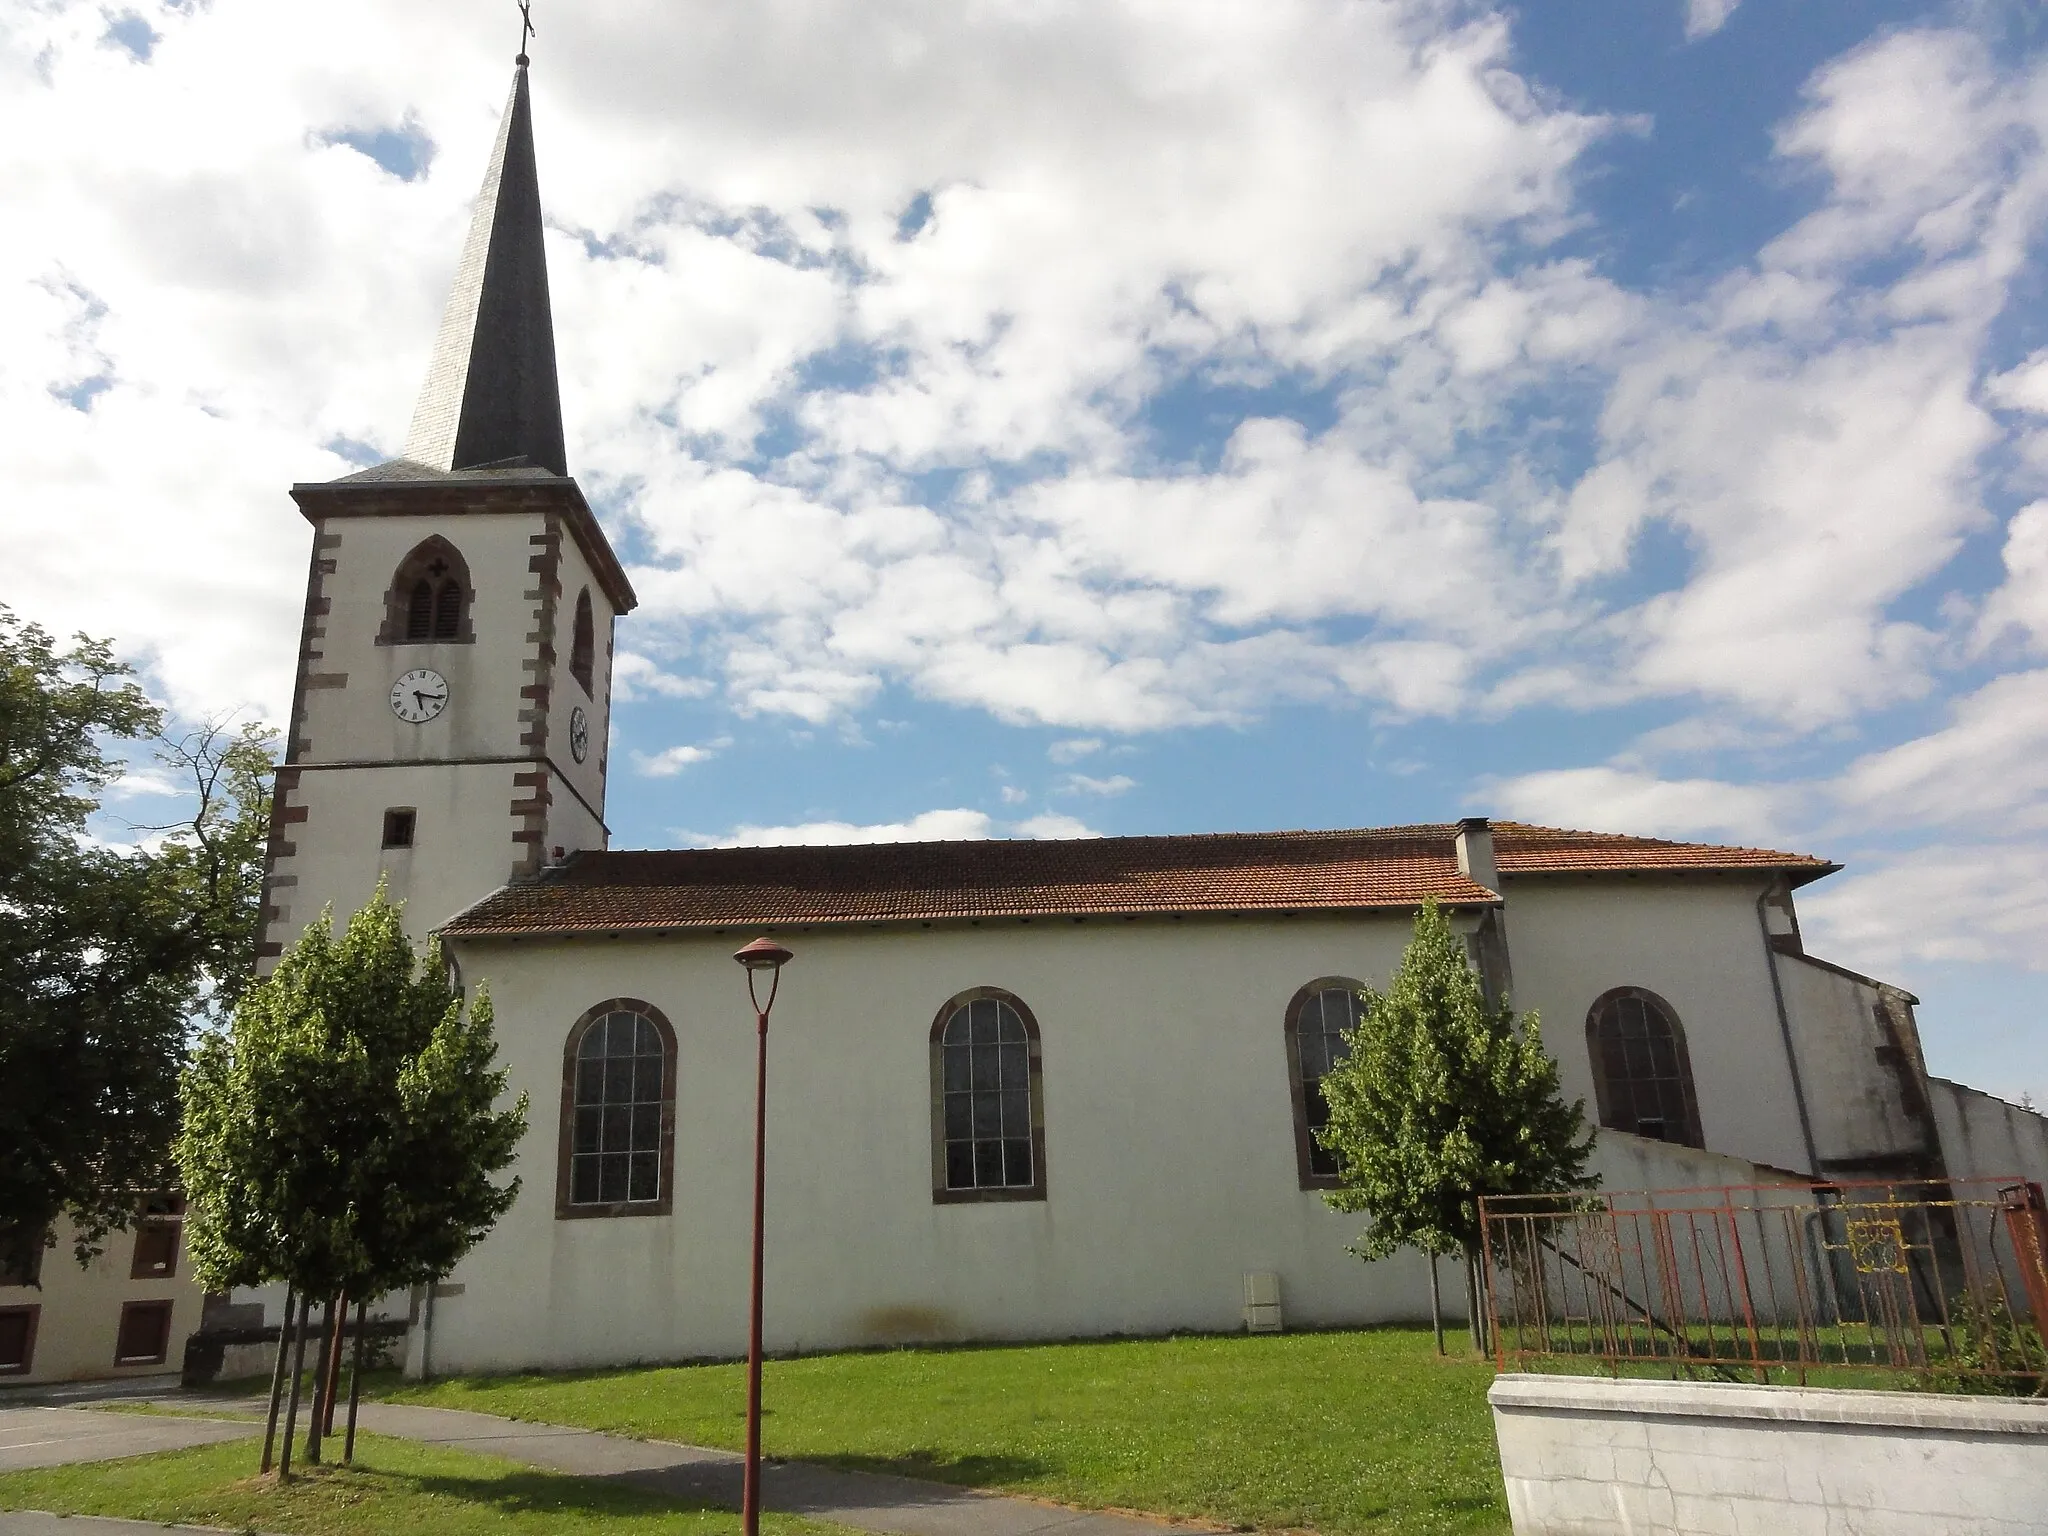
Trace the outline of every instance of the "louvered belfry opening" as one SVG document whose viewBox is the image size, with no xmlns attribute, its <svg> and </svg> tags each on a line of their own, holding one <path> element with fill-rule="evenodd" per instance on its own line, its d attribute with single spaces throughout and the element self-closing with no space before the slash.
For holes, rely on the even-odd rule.
<svg viewBox="0 0 2048 1536">
<path fill-rule="evenodd" d="M 571 674 L 581 685 L 587 695 L 593 697 L 594 619 L 590 592 L 586 589 L 580 594 L 575 613 L 570 666 Z"/>
<path fill-rule="evenodd" d="M 395 572 L 388 607 L 388 619 L 380 643 L 395 644 L 461 643 L 474 639 L 470 608 L 472 593 L 465 560 L 450 542 L 438 535 L 425 540 L 410 553 Z"/>
</svg>

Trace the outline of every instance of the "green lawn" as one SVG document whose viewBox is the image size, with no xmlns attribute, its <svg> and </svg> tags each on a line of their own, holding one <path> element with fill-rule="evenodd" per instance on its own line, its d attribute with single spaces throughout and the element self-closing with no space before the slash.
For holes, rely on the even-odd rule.
<svg viewBox="0 0 2048 1536">
<path fill-rule="evenodd" d="M 1427 1330 L 1385 1329 L 1357 1332 L 1190 1338 L 832 1355 L 767 1363 L 763 1446 L 770 1455 L 1020 1492 L 1086 1507 L 1128 1508 L 1261 1528 L 1308 1527 L 1329 1533 L 1495 1533 L 1508 1527 L 1486 1394 L 1493 1371 L 1470 1357 L 1438 1361 Z M 380 1385 L 386 1399 L 466 1409 L 701 1445 L 739 1447 L 743 1436 L 744 1367 L 734 1364 Z"/>
<path fill-rule="evenodd" d="M 544 1536 L 548 1533 L 604 1531 L 612 1536 L 730 1536 L 740 1528 L 737 1513 L 685 1505 L 617 1483 L 537 1471 L 499 1458 L 359 1434 L 355 1468 L 312 1467 L 283 1486 L 253 1477 L 259 1446 L 243 1441 L 114 1461 L 0 1474 L 0 1508 L 111 1516 L 308 1536 L 387 1536 L 394 1531 L 431 1532 L 436 1536 Z M 784 1536 L 823 1536 L 837 1528 L 774 1516 L 762 1523 Z"/>
</svg>

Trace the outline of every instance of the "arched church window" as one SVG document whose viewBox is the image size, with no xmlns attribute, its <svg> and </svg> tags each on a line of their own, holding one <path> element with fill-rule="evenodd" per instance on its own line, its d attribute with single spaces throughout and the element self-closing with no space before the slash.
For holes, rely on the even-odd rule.
<svg viewBox="0 0 2048 1536">
<path fill-rule="evenodd" d="M 1321 1089 L 1321 1078 L 1350 1051 L 1345 1035 L 1358 1025 L 1361 983 L 1346 977 L 1325 977 L 1309 983 L 1295 994 L 1288 1008 L 1285 1028 L 1290 1071 L 1299 1184 L 1302 1189 L 1336 1188 L 1338 1181 L 1338 1161 L 1315 1140 L 1328 1120 L 1328 1108 Z"/>
<path fill-rule="evenodd" d="M 1600 1122 L 1604 1128 L 1695 1147 L 1703 1147 L 1691 1069 L 1682 1026 L 1670 1005 L 1654 993 L 1633 986 L 1611 990 L 1594 1002 L 1587 1020 L 1587 1040 L 1593 1067 Z"/>
<path fill-rule="evenodd" d="M 664 1215 L 672 1209 L 676 1039 L 668 1020 L 649 1003 L 615 997 L 587 1011 L 570 1031 L 565 1047 L 557 1201 L 557 1217 Z"/>
<path fill-rule="evenodd" d="M 472 591 L 466 563 L 452 543 L 436 535 L 423 542 L 409 554 L 396 571 L 388 597 L 386 622 L 377 639 L 382 644 L 467 643 L 474 638 L 470 612 Z"/>
<path fill-rule="evenodd" d="M 933 1100 L 934 1200 L 940 1202 L 1044 1199 L 1046 1190 L 1040 1037 L 1036 1022 L 1019 997 L 999 989 L 982 987 L 957 995 L 940 1010 L 931 1032 Z"/>
<path fill-rule="evenodd" d="M 587 587 L 579 595 L 574 618 L 570 665 L 571 673 L 582 686 L 587 696 L 594 697 L 593 679 L 594 627 L 592 602 Z"/>
</svg>

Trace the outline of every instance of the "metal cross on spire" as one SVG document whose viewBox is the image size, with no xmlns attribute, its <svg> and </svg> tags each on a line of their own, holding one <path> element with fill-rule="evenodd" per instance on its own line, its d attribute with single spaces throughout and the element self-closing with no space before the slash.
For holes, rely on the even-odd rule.
<svg viewBox="0 0 2048 1536">
<path fill-rule="evenodd" d="M 526 47 L 527 41 L 536 34 L 530 18 L 531 0 L 518 0 L 522 21 L 522 37 L 517 62 L 524 66 L 528 61 Z"/>
</svg>

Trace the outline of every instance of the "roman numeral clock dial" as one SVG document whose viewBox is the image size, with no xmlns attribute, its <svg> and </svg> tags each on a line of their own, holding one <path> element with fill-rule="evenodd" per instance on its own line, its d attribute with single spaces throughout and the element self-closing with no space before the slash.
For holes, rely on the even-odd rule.
<svg viewBox="0 0 2048 1536">
<path fill-rule="evenodd" d="M 402 674 L 393 684 L 389 698 L 390 708 L 400 720 L 413 724 L 422 724 L 433 719 L 443 712 L 449 700 L 450 687 L 442 675 L 430 669 L 415 669 Z"/>
</svg>

